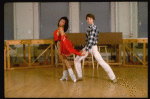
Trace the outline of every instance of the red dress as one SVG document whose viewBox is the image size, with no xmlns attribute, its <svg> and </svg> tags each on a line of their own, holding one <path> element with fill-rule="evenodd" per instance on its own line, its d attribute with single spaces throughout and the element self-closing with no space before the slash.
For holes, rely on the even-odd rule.
<svg viewBox="0 0 150 99">
<path fill-rule="evenodd" d="M 72 47 L 74 46 L 73 43 L 69 40 L 68 40 L 66 35 L 61 35 L 63 36 L 59 35 L 58 37 L 57 33 L 58 29 L 54 31 L 54 40 L 57 41 L 61 40 L 60 47 L 60 54 L 64 54 L 69 56 L 71 53 L 81 56 L 81 53 L 80 53 Z"/>
</svg>

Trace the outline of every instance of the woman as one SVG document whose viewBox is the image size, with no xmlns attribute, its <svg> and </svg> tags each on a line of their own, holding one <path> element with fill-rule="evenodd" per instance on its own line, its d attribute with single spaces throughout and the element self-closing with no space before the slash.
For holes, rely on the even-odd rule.
<svg viewBox="0 0 150 99">
<path fill-rule="evenodd" d="M 68 80 L 68 73 L 69 71 L 69 74 L 71 78 L 75 83 L 76 81 L 76 76 L 74 74 L 70 64 L 68 60 L 67 61 L 67 56 L 69 56 L 71 52 L 72 53 L 73 53 L 77 55 L 81 56 L 81 53 L 80 53 L 73 48 L 73 43 L 67 39 L 65 32 L 67 31 L 68 27 L 68 21 L 67 17 L 62 17 L 58 22 L 58 27 L 54 32 L 54 37 L 55 43 L 57 47 L 57 51 L 58 55 L 61 60 L 63 64 L 63 75 L 61 79 L 59 80 Z M 67 71 L 68 68 L 68 72 Z"/>
</svg>

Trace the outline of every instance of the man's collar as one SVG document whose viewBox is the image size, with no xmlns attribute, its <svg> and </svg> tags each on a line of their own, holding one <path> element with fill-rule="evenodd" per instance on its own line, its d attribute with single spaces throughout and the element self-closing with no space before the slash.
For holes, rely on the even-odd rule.
<svg viewBox="0 0 150 99">
<path fill-rule="evenodd" d="M 93 24 L 89 26 L 89 28 L 93 27 L 94 23 Z"/>
</svg>

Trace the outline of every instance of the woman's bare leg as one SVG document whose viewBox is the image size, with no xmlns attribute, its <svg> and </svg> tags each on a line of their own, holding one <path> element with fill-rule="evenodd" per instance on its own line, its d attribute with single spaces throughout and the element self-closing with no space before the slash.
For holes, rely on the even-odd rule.
<svg viewBox="0 0 150 99">
<path fill-rule="evenodd" d="M 57 44 L 57 49 L 58 47 L 57 52 L 60 59 L 63 64 L 63 70 L 67 70 L 67 68 L 64 62 L 63 56 L 60 54 L 60 41 L 58 41 Z"/>
<path fill-rule="evenodd" d="M 62 63 L 63 67 L 63 75 L 61 79 L 59 80 L 68 80 L 68 75 L 67 68 L 64 62 L 63 56 L 61 55 L 60 54 L 60 41 L 58 41 L 57 44 L 57 53 Z"/>
<path fill-rule="evenodd" d="M 74 82 L 76 82 L 76 78 L 71 67 L 71 65 L 69 61 L 66 59 L 68 58 L 60 54 L 60 42 L 58 42 L 57 45 L 58 50 L 57 50 L 59 57 L 61 60 L 63 64 L 63 77 L 59 80 L 63 80 L 66 79 L 67 81 L 66 77 L 67 73 L 67 68 L 69 73 L 69 74 L 71 78 Z"/>
</svg>

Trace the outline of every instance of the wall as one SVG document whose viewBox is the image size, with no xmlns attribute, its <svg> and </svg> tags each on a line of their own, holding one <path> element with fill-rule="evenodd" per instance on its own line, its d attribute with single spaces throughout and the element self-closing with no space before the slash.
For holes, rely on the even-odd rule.
<svg viewBox="0 0 150 99">
<path fill-rule="evenodd" d="M 40 25 L 39 20 L 39 3 L 35 2 L 34 3 L 30 2 L 29 3 L 25 2 L 21 3 L 20 1 L 20 3 L 14 2 L 13 5 L 13 12 L 14 28 L 14 39 L 39 39 L 39 23 Z M 22 58 L 23 56 L 23 46 L 21 45 L 15 45 L 14 51 L 15 50 Z M 31 45 L 31 56 L 35 55 L 34 54 L 35 48 L 34 46 L 36 45 Z M 26 57 L 28 57 L 28 51 L 27 46 L 29 45 L 25 45 L 26 47 Z M 11 55 L 15 57 L 16 55 L 12 52 L 10 50 Z"/>
<path fill-rule="evenodd" d="M 14 39 L 38 39 L 39 37 L 39 23 L 40 25 L 39 18 L 39 8 L 38 3 L 14 3 Z M 132 16 L 131 13 L 131 9 L 130 2 L 111 2 L 111 32 L 123 32 L 123 38 L 125 38 L 129 37 L 129 33 L 131 32 L 131 28 L 132 28 L 133 36 L 134 38 L 137 37 L 137 29 L 135 24 L 137 23 L 137 2 L 133 2 L 132 5 Z M 70 28 L 69 26 L 70 30 L 71 33 L 75 32 L 79 32 L 79 2 L 69 2 L 69 8 Z M 132 23 L 131 22 L 131 17 L 132 19 Z M 131 24 L 133 25 L 131 27 Z"/>
<path fill-rule="evenodd" d="M 111 32 L 121 32 L 123 33 L 122 37 L 125 38 L 138 38 L 138 2 L 111 2 Z M 138 43 L 133 43 L 133 52 L 135 52 L 143 61 L 142 55 L 143 57 L 143 49 L 136 49 L 136 46 L 138 46 Z M 148 55 L 148 49 L 146 49 L 146 55 Z M 130 37 L 130 33 L 134 34 L 132 35 L 134 36 Z M 123 56 L 123 52 L 122 52 L 121 51 L 121 56 Z M 122 51 L 123 51 L 123 45 L 122 47 L 121 45 Z M 130 44 L 129 45 L 130 47 Z"/>
<path fill-rule="evenodd" d="M 118 5 L 119 9 L 118 10 L 118 32 L 122 32 L 123 34 L 123 38 L 128 38 L 130 31 L 130 15 L 129 2 L 119 2 Z"/>
<path fill-rule="evenodd" d="M 116 6 L 115 2 L 111 2 L 110 4 L 111 8 L 111 21 L 110 19 L 111 23 L 111 32 L 116 32 Z"/>
<path fill-rule="evenodd" d="M 14 3 L 14 11 L 13 9 L 14 13 L 14 39 L 37 39 L 39 38 L 38 34 L 39 36 L 39 16 L 38 7 L 38 3 Z"/>
<path fill-rule="evenodd" d="M 15 29 L 14 36 L 15 34 L 14 38 L 15 37 L 14 39 L 33 39 L 33 7 L 32 3 L 14 3 L 15 7 L 14 5 L 14 12 L 15 10 L 14 17 L 14 21 L 15 19 L 14 24 L 14 28 L 15 26 L 14 31 Z"/>
<path fill-rule="evenodd" d="M 62 17 L 66 16 L 70 22 L 69 15 L 69 5 L 68 7 L 69 3 L 67 2 L 41 2 L 40 4 L 39 2 L 40 9 L 39 14 L 40 12 L 40 32 L 39 39 L 53 39 L 53 32 L 58 28 L 57 24 L 58 26 L 58 20 Z M 68 33 L 69 33 L 70 28 L 67 28 L 69 29 L 65 32 Z"/>
<path fill-rule="evenodd" d="M 34 3 L 30 2 L 31 3 L 13 3 L 14 19 L 14 39 L 39 39 L 39 27 L 40 23 L 39 18 L 39 3 L 35 2 Z M 111 2 L 111 32 L 122 32 L 123 34 L 123 38 L 129 38 L 129 33 L 133 33 L 133 37 L 130 38 L 137 38 L 138 36 L 138 29 L 137 25 L 138 21 L 138 15 L 137 2 Z M 70 33 L 79 33 L 79 2 L 69 2 L 69 9 L 70 27 Z M 140 49 L 135 49 L 138 53 L 142 53 L 142 50 Z M 136 45 L 138 44 L 134 44 L 134 48 Z M 122 55 L 123 57 L 123 52 Z M 21 45 L 20 47 L 22 47 Z M 33 49 L 32 50 L 33 52 Z"/>
<path fill-rule="evenodd" d="M 133 38 L 138 38 L 138 25 L 137 27 L 138 23 L 138 13 L 137 2 L 133 2 L 132 5 L 132 28 Z"/>
<path fill-rule="evenodd" d="M 148 2 L 138 2 L 138 38 L 148 38 Z"/>
<path fill-rule="evenodd" d="M 111 2 L 111 32 L 122 32 L 123 34 L 123 38 L 130 38 L 130 32 L 131 33 L 133 33 L 133 36 L 131 38 L 137 38 L 137 25 L 134 24 L 137 24 L 138 19 L 137 18 L 138 13 L 137 12 L 137 2 Z"/>
<path fill-rule="evenodd" d="M 80 9 L 79 13 L 80 17 L 79 20 L 80 18 L 79 27 L 80 25 L 79 31 L 80 29 L 80 33 L 85 33 L 87 30 L 88 24 L 86 20 L 86 15 L 90 13 L 94 15 L 95 19 L 94 23 L 98 28 L 100 33 L 101 32 L 111 32 L 110 25 L 111 25 L 110 22 L 111 17 L 110 12 L 111 11 L 110 6 L 110 2 L 80 2 Z"/>
<path fill-rule="evenodd" d="M 70 26 L 69 24 L 70 28 L 69 26 L 70 30 L 70 33 L 79 33 L 79 2 L 69 2 L 69 15 L 70 21 L 69 19 L 70 22 Z"/>
<path fill-rule="evenodd" d="M 33 32 L 34 36 L 33 34 L 33 39 L 39 39 L 39 34 L 40 30 L 39 25 L 40 25 L 39 12 L 40 8 L 39 7 L 39 3 L 35 2 L 33 4 Z"/>
<path fill-rule="evenodd" d="M 14 34 L 13 31 L 14 33 L 13 25 L 14 27 L 13 23 L 14 25 L 13 20 L 13 3 L 5 3 L 4 6 L 4 40 L 10 40 L 14 38 Z"/>
</svg>

